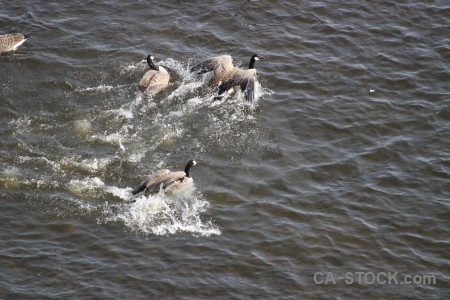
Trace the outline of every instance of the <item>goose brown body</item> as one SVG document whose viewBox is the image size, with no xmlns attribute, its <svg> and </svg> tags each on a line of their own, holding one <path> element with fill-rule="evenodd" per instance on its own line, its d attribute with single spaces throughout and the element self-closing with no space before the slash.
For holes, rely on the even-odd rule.
<svg viewBox="0 0 450 300">
<path fill-rule="evenodd" d="M 231 55 L 224 55 L 210 58 L 193 66 L 190 71 L 197 74 L 201 74 L 212 71 L 214 72 L 212 83 L 220 83 L 218 91 L 218 95 L 216 98 L 222 98 L 223 93 L 234 88 L 234 87 L 239 86 L 244 94 L 245 99 L 250 102 L 254 100 L 255 96 L 256 83 L 257 81 L 256 70 L 254 66 L 256 60 L 263 59 L 255 53 L 251 58 L 248 71 L 234 66 L 233 67 Z"/>
<path fill-rule="evenodd" d="M 0 53 L 4 52 L 13 51 L 15 50 L 26 41 L 27 37 L 25 35 L 18 33 L 12 33 L 10 34 L 0 35 Z"/>
<path fill-rule="evenodd" d="M 170 75 L 164 67 L 160 66 L 156 66 L 153 62 L 153 56 L 148 55 L 147 60 L 150 70 L 146 72 L 140 81 L 139 84 L 140 89 L 150 91 L 156 93 L 162 90 L 168 86 L 170 79 Z"/>
<path fill-rule="evenodd" d="M 170 170 L 166 169 L 161 170 L 145 179 L 140 185 L 133 190 L 132 194 L 134 195 L 143 191 L 147 197 L 148 195 L 158 193 L 160 189 L 164 190 L 166 194 L 177 194 L 183 192 L 189 184 L 193 182 L 193 179 L 189 176 L 189 172 L 190 168 L 196 164 L 196 161 L 190 160 L 187 164 L 184 171 L 180 171 L 172 172 Z"/>
</svg>

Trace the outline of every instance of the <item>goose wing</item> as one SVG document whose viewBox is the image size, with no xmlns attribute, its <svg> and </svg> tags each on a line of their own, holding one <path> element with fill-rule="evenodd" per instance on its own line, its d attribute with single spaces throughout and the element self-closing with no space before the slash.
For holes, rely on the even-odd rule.
<svg viewBox="0 0 450 300">
<path fill-rule="evenodd" d="M 186 173 L 182 171 L 177 171 L 179 172 L 171 172 L 153 184 L 148 186 L 147 186 L 145 195 L 147 196 L 151 194 L 159 192 L 160 188 L 163 188 L 164 190 L 180 181 L 182 181 L 186 177 Z"/>
<path fill-rule="evenodd" d="M 256 80 L 257 82 L 256 74 L 255 72 L 254 76 L 252 76 L 245 82 L 247 83 L 244 82 L 240 85 L 241 89 L 244 93 L 244 97 L 247 102 L 253 102 L 255 98 Z"/>
<path fill-rule="evenodd" d="M 212 71 L 222 65 L 227 67 L 231 66 L 232 68 L 232 60 L 231 56 L 227 55 L 222 55 L 224 56 L 219 56 L 210 58 L 204 61 L 193 66 L 190 70 L 191 73 L 202 74 Z"/>
<path fill-rule="evenodd" d="M 241 90 L 244 94 L 244 97 L 246 101 L 250 102 L 254 101 L 255 95 L 255 88 L 257 79 L 256 76 L 256 69 L 250 69 L 248 70 L 241 70 L 235 73 L 235 74 L 232 78 L 220 85 L 219 84 L 219 89 L 218 94 L 221 95 L 226 91 L 236 86 L 240 86 Z"/>
<path fill-rule="evenodd" d="M 186 173 L 183 171 L 179 171 L 175 172 L 171 172 L 165 179 L 162 183 L 163 183 L 163 188 L 165 188 L 177 181 L 181 180 L 186 177 Z"/>
<path fill-rule="evenodd" d="M 26 39 L 25 35 L 17 33 L 14 33 L 10 34 L 0 35 L 0 52 L 4 52 L 14 50 L 16 50 Z"/>
<path fill-rule="evenodd" d="M 141 184 L 134 189 L 132 193 L 134 195 L 146 189 L 152 189 L 155 185 L 158 186 L 170 177 L 171 172 L 167 169 L 163 169 L 145 179 Z"/>
</svg>

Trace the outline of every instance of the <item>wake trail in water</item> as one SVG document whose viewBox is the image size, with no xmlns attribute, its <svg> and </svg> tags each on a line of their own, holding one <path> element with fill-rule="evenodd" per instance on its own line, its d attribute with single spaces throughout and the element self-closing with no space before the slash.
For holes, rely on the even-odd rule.
<svg viewBox="0 0 450 300">
<path fill-rule="evenodd" d="M 79 198 L 74 200 L 81 209 L 90 212 L 101 213 L 97 218 L 97 223 L 102 224 L 117 222 L 121 223 L 130 230 L 139 233 L 159 235 L 171 235 L 179 233 L 188 233 L 198 236 L 202 236 L 221 235 L 221 230 L 211 221 L 204 221 L 202 216 L 207 210 L 210 205 L 195 189 L 194 184 L 181 195 L 175 196 L 166 196 L 163 190 L 154 195 L 146 196 L 142 195 L 136 196 L 131 195 L 132 188 L 121 188 L 105 184 L 99 177 L 88 177 L 80 180 L 72 180 L 68 183 L 67 188 L 71 193 Z M 102 205 L 95 205 L 91 200 L 99 200 L 99 198 L 107 199 Z"/>
<path fill-rule="evenodd" d="M 221 230 L 211 221 L 205 221 L 203 217 L 211 204 L 194 187 L 182 197 L 175 198 L 166 196 L 163 191 L 155 195 L 135 197 L 131 195 L 132 188 L 105 184 L 104 179 L 111 175 L 109 169 L 125 163 L 136 166 L 144 159 L 151 161 L 159 161 L 158 168 L 166 165 L 172 154 L 177 155 L 180 148 L 186 153 L 195 153 L 197 149 L 208 148 L 211 143 L 219 143 L 227 147 L 242 140 L 247 140 L 256 132 L 250 131 L 236 133 L 237 124 L 243 122 L 251 124 L 255 119 L 254 112 L 258 106 L 258 100 L 252 103 L 246 103 L 242 93 L 238 91 L 219 100 L 214 100 L 215 88 L 208 85 L 211 75 L 196 76 L 190 73 L 188 64 L 168 58 L 157 63 L 168 69 L 172 77 L 170 85 L 166 90 L 154 95 L 144 93 L 137 88 L 137 82 L 147 69 L 146 63 L 140 62 L 121 66 L 120 75 L 126 78 L 136 78 L 136 84 L 103 83 L 97 86 L 74 89 L 74 94 L 78 98 L 95 101 L 95 106 L 71 122 L 69 130 L 89 147 L 93 149 L 102 149 L 102 145 L 117 147 L 115 152 L 84 151 L 77 154 L 76 146 L 62 157 L 52 156 L 26 148 L 28 144 L 23 144 L 25 153 L 17 158 L 25 169 L 37 164 L 47 166 L 42 170 L 49 174 L 41 179 L 30 178 L 22 175 L 22 170 L 9 168 L 2 176 L 2 181 L 11 186 L 42 186 L 59 191 L 64 190 L 70 194 L 69 201 L 79 206 L 83 212 L 101 212 L 97 219 L 98 223 L 119 222 L 132 231 L 158 235 L 171 235 L 184 232 L 197 236 L 221 235 Z M 24 117 L 9 124 L 17 134 L 28 134 L 33 132 L 33 117 Z M 256 99 L 271 92 L 257 83 Z M 197 132 L 192 131 L 196 127 Z"/>
</svg>

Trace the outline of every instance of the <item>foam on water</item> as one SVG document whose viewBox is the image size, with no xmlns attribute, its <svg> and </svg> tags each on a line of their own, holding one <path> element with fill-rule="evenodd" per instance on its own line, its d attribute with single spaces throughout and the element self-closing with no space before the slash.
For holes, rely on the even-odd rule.
<svg viewBox="0 0 450 300">
<path fill-rule="evenodd" d="M 107 116 L 111 115 L 115 118 L 122 119 L 120 118 L 130 119 L 134 118 L 134 115 L 131 109 L 127 108 L 126 108 L 123 106 L 117 109 L 113 109 L 106 111 L 106 114 Z"/>
<path fill-rule="evenodd" d="M 9 122 L 9 124 L 10 128 L 14 128 L 15 133 L 20 133 L 27 132 L 30 128 L 32 121 L 33 120 L 29 117 L 20 117 Z"/>
<path fill-rule="evenodd" d="M 20 174 L 20 172 L 19 168 L 11 166 L 9 166 L 2 170 L 0 177 L 0 183 L 8 187 L 12 187 L 16 188 L 20 187 L 21 183 L 19 178 Z"/>
<path fill-rule="evenodd" d="M 20 156 L 16 159 L 19 163 L 34 162 L 42 162 L 46 165 L 50 166 L 55 172 L 59 172 L 61 170 L 61 166 L 58 162 L 51 160 L 46 157 L 42 156 L 33 157 L 27 156 Z"/>
<path fill-rule="evenodd" d="M 115 133 L 107 134 L 101 134 L 93 135 L 88 138 L 91 141 L 96 141 L 107 144 L 118 146 L 119 149 L 123 151 L 125 148 L 123 144 L 125 137 L 121 132 L 113 132 Z"/>
<path fill-rule="evenodd" d="M 75 91 L 80 93 L 82 94 L 86 92 L 89 93 L 102 93 L 110 91 L 114 89 L 114 86 L 101 84 L 101 85 L 94 87 L 81 88 L 77 88 Z"/>
<path fill-rule="evenodd" d="M 91 122 L 85 119 L 81 119 L 83 120 L 78 120 L 74 122 L 74 131 L 79 134 L 83 135 L 87 135 L 91 133 L 92 129 L 92 127 Z"/>
<path fill-rule="evenodd" d="M 140 162 L 145 155 L 146 154 L 141 152 L 139 153 L 129 153 L 128 157 L 128 161 L 133 163 L 137 163 Z"/>
<path fill-rule="evenodd" d="M 104 182 L 100 178 L 96 177 L 92 178 L 88 177 L 80 180 L 78 179 L 69 180 L 71 181 L 67 185 L 67 189 L 73 194 L 82 198 L 93 199 L 98 199 L 99 195 L 103 193 L 104 189 Z"/>
<path fill-rule="evenodd" d="M 121 67 L 120 72 L 121 75 L 127 75 L 139 72 L 142 72 L 148 69 L 147 61 L 145 60 L 141 60 L 143 61 L 127 64 Z"/>
<path fill-rule="evenodd" d="M 195 190 L 195 186 L 191 184 L 182 194 L 175 196 L 167 196 L 162 189 L 158 194 L 147 196 L 141 195 L 133 196 L 131 187 L 124 188 L 108 185 L 99 177 L 86 177 L 81 179 L 72 179 L 66 185 L 66 189 L 77 198 L 72 199 L 80 208 L 87 212 L 95 211 L 101 215 L 96 219 L 99 224 L 118 222 L 133 231 L 146 234 L 165 235 L 172 235 L 178 233 L 188 233 L 199 236 L 221 235 L 221 230 L 211 221 L 205 221 L 203 215 L 207 210 L 210 204 L 202 195 Z M 104 203 L 100 205 L 93 204 L 106 198 Z"/>
<path fill-rule="evenodd" d="M 105 184 L 105 191 L 112 195 L 123 200 L 128 201 L 131 199 L 132 195 L 131 193 L 133 189 L 131 187 L 125 188 L 121 188 L 114 186 L 106 186 Z"/>
<path fill-rule="evenodd" d="M 178 99 L 182 99 L 186 95 L 194 91 L 201 86 L 207 84 L 208 78 L 207 76 L 200 77 L 196 77 L 189 72 L 189 67 L 188 65 L 170 58 L 160 61 L 160 64 L 168 68 L 173 72 L 175 72 L 181 81 L 177 83 L 177 88 L 171 92 L 171 93 L 167 98 L 168 102 Z"/>
<path fill-rule="evenodd" d="M 163 189 L 157 194 L 149 196 L 137 196 L 134 203 L 126 203 L 120 205 L 105 203 L 102 209 L 104 215 L 98 222 L 120 222 L 133 231 L 142 232 L 146 234 L 166 235 L 170 235 L 183 232 L 201 236 L 220 235 L 221 230 L 210 221 L 203 221 L 201 215 L 207 210 L 209 203 L 198 195 L 194 195 L 193 188 L 181 196 L 173 197 L 165 196 Z M 126 195 L 122 194 L 123 190 L 115 190 L 117 195 L 125 196 L 131 194 L 128 189 Z"/>
<path fill-rule="evenodd" d="M 73 179 L 69 181 L 66 185 L 67 190 L 74 195 L 84 199 L 89 199 L 99 201 L 106 199 L 110 201 L 130 201 L 132 188 L 121 188 L 114 186 L 107 185 L 100 177 L 92 177 L 88 176 L 81 179 Z"/>
<path fill-rule="evenodd" d="M 2 170 L 1 174 L 4 176 L 16 176 L 20 174 L 20 169 L 14 166 L 9 166 Z"/>
<path fill-rule="evenodd" d="M 65 169 L 78 170 L 83 170 L 88 171 L 91 173 L 95 173 L 104 170 L 108 166 L 112 159 L 113 158 L 100 158 L 102 159 L 94 158 L 89 158 L 83 159 L 77 156 L 70 157 L 64 157 L 60 162 L 61 166 Z"/>
<path fill-rule="evenodd" d="M 51 180 L 45 176 L 42 178 L 30 178 L 23 174 L 19 168 L 14 166 L 7 166 L 0 174 L 0 185 L 3 185 L 9 188 L 22 189 L 26 190 L 37 189 L 41 189 L 41 188 L 45 189 L 56 188 L 60 187 L 61 183 L 60 182 Z"/>
</svg>

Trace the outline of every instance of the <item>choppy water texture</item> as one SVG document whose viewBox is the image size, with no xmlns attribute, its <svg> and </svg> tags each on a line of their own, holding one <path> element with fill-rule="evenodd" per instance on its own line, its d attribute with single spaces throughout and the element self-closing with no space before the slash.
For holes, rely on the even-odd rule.
<svg viewBox="0 0 450 300">
<path fill-rule="evenodd" d="M 0 299 L 329 299 L 448 299 L 450 295 L 450 207 L 449 102 L 450 90 L 450 3 L 446 1 L 236 1 L 97 1 L 0 1 L 0 33 L 23 32 L 32 36 L 17 52 L 0 55 L 0 198 Z M 187 70 L 196 62 L 211 55 L 230 54 L 238 65 L 246 67 L 253 52 L 266 57 L 256 63 L 259 76 L 259 100 L 248 106 L 239 93 L 219 102 L 212 98 L 215 86 L 208 85 L 208 76 L 193 77 Z M 180 171 L 192 157 L 200 162 L 191 171 L 196 184 L 181 198 L 172 199 L 161 193 L 151 196 L 131 196 L 131 190 L 149 173 L 164 168 Z M 434 274 L 437 284 L 347 284 L 341 280 L 320 285 L 314 282 L 315 272 L 332 272 L 336 277 L 357 271 L 409 274 Z M 136 85 L 148 68 L 142 60 L 150 53 L 171 72 L 171 83 L 167 90 L 153 96 L 140 94 Z"/>
</svg>

